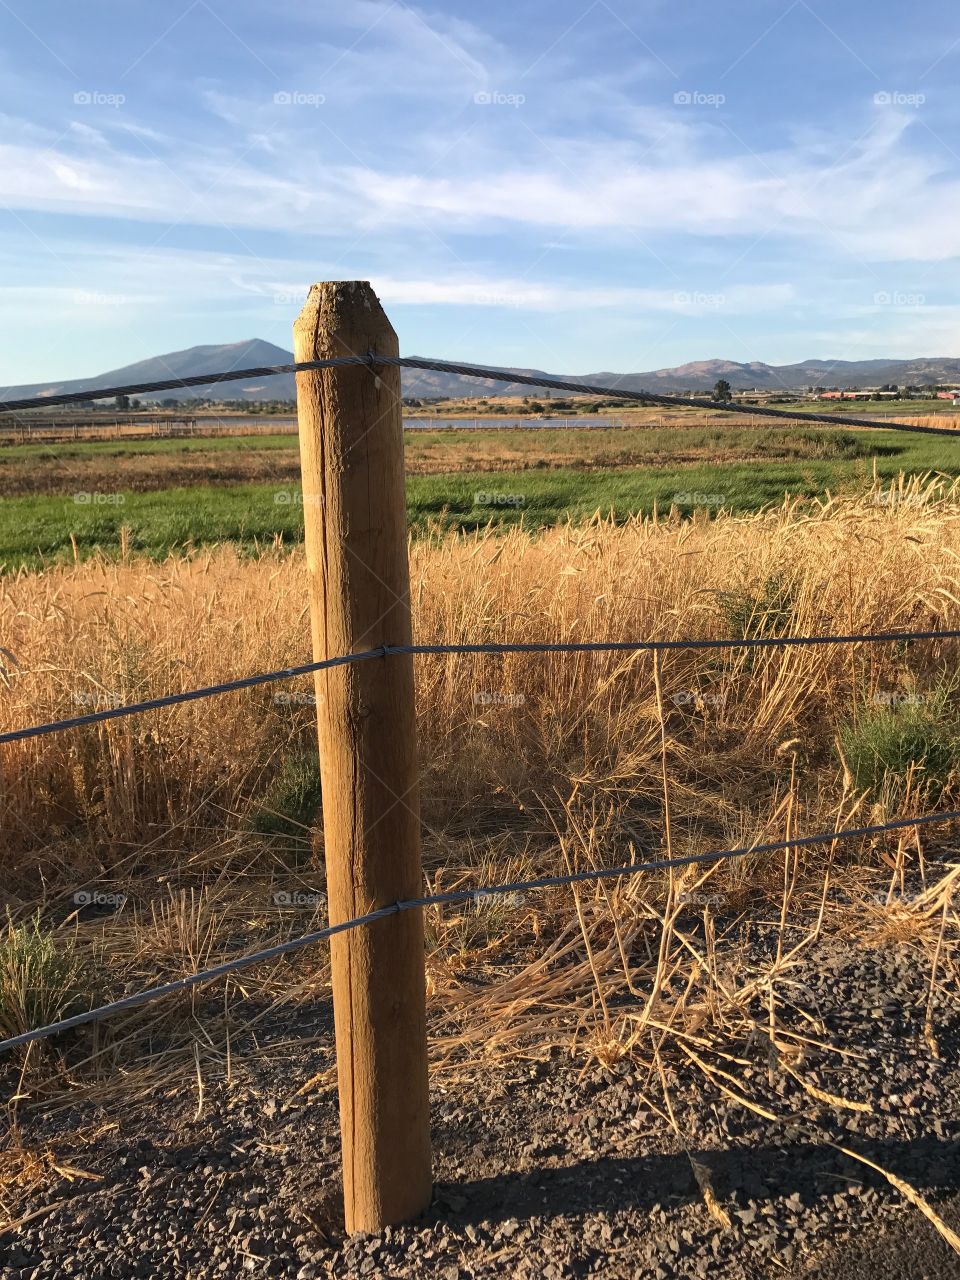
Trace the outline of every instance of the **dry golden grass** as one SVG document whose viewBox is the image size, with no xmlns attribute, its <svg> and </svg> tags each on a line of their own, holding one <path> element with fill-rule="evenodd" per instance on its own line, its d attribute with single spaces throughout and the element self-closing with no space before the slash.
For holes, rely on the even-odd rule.
<svg viewBox="0 0 960 1280">
<path fill-rule="evenodd" d="M 920 778 L 898 807 L 857 791 L 835 748 L 839 725 L 858 716 L 876 691 L 928 688 L 957 657 L 955 642 L 929 644 L 665 653 L 425 657 L 417 660 L 426 870 L 430 889 L 445 890 L 801 835 L 904 812 L 903 806 L 937 802 Z M 797 1071 L 808 1037 L 783 1027 L 779 992 L 811 941 L 833 927 L 866 945 L 881 934 L 911 939 L 941 972 L 952 964 L 954 871 L 927 872 L 923 852 L 936 840 L 908 830 L 888 838 L 647 875 L 427 914 L 437 1070 L 564 1042 L 599 1063 L 632 1053 L 662 1079 L 664 1055 L 693 1065 L 746 1105 L 731 1044 L 759 1034 Z M 294 815 L 277 782 L 291 758 L 311 759 L 314 717 L 303 679 L 8 746 L 0 754 L 3 891 L 20 918 L 39 906 L 98 953 L 108 989 L 132 989 L 304 931 L 322 919 L 322 909 L 278 911 L 273 892 L 323 889 L 322 862 L 309 815 Z M 917 482 L 857 500 L 794 504 L 750 518 L 596 522 L 544 533 L 421 538 L 410 545 L 415 627 L 421 642 L 637 639 L 960 627 L 960 503 L 956 490 Z M 191 559 L 89 563 L 0 579 L 0 730 L 304 661 L 310 651 L 305 572 L 300 554 L 243 559 L 226 547 Z M 166 1052 L 137 1062 L 145 1088 L 176 1060 L 188 1080 L 204 1069 L 229 1070 L 232 1015 L 193 1017 L 202 996 L 117 1019 L 69 1078 L 114 1099 L 133 1087 L 110 1068 L 152 1025 L 164 1023 Z M 258 1017 L 326 990 L 326 955 L 319 949 L 244 973 L 228 990 L 260 1002 Z M 780 931 L 776 955 L 760 971 L 745 962 L 731 921 L 763 904 Z M 71 917 L 71 895 L 78 889 L 127 894 L 127 905 L 104 923 Z M 876 900 L 919 868 L 927 895 L 912 903 Z M 268 809 L 288 815 L 286 831 L 269 836 L 253 816 Z M 40 1094 L 64 1086 L 56 1065 L 44 1058 Z M 827 889 L 840 883 L 864 904 L 835 905 Z"/>
<path fill-rule="evenodd" d="M 413 542 L 411 551 L 415 628 L 423 642 L 575 640 L 725 636 L 776 583 L 778 617 L 755 623 L 811 633 L 960 626 L 960 512 L 953 492 L 914 484 L 888 500 L 795 504 L 757 517 L 688 522 L 638 519 L 618 527 L 600 521 L 531 537 L 521 531 Z M 3 876 L 10 890 L 35 885 L 38 868 L 50 884 L 156 865 L 214 863 L 244 826 L 252 802 L 291 752 L 312 750 L 311 682 L 300 680 L 8 746 L 2 753 Z M 301 554 L 242 559 L 226 548 L 185 560 L 97 562 L 0 579 L 0 642 L 6 651 L 0 708 L 3 729 L 300 662 L 310 655 L 306 587 Z M 660 724 L 650 654 L 423 658 L 418 661 L 418 704 L 427 819 L 448 830 L 462 822 L 467 839 L 518 818 L 512 799 L 576 789 L 601 801 L 628 793 L 639 831 L 660 828 Z M 955 647 L 939 642 L 915 646 L 829 647 L 712 654 L 693 651 L 664 654 L 661 669 L 676 831 L 684 843 L 743 838 L 763 827 L 785 793 L 792 753 L 798 753 L 804 806 L 823 816 L 839 797 L 834 728 L 875 691 L 933 679 Z"/>
</svg>

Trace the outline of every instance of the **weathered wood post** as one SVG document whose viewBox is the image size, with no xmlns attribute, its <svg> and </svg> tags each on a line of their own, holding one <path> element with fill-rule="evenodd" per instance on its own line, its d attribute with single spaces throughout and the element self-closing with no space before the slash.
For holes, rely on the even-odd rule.
<svg viewBox="0 0 960 1280">
<path fill-rule="evenodd" d="M 296 374 L 306 551 L 315 660 L 411 641 L 400 369 L 356 366 Z M 415 1217 L 430 1201 L 432 1188 L 427 1069 L 423 912 L 410 910 L 331 938 L 346 1229 L 372 1231 Z M 317 672 L 316 683 L 325 856 L 330 923 L 336 923 L 422 892 L 412 657 L 389 656 Z M 347 355 L 398 354 L 398 339 L 368 282 L 315 283 L 293 328 L 297 362 Z"/>
</svg>

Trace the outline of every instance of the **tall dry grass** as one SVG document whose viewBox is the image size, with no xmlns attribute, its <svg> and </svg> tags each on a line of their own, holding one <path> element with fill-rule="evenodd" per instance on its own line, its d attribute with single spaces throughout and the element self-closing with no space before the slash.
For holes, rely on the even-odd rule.
<svg viewBox="0 0 960 1280">
<path fill-rule="evenodd" d="M 417 540 L 410 547 L 416 637 L 425 642 L 576 640 L 731 636 L 741 632 L 860 632 L 957 626 L 960 619 L 960 515 L 955 490 L 917 482 L 898 492 L 874 492 L 860 501 L 797 504 L 753 517 L 695 521 L 637 519 L 619 527 L 601 520 L 532 537 L 521 531 Z M 3 880 L 9 892 L 33 897 L 38 873 L 48 884 L 207 855 L 250 829 L 251 813 L 267 805 L 286 761 L 313 753 L 312 683 L 304 679 L 6 746 L 0 755 Z M 0 579 L 0 642 L 3 646 L 0 727 L 7 729 L 304 661 L 309 655 L 308 602 L 300 554 L 243 559 L 226 547 L 188 560 L 96 562 Z M 418 659 L 418 710 L 426 821 L 435 831 L 501 830 L 525 821 L 516 805 L 572 789 L 628 804 L 623 838 L 641 845 L 661 826 L 660 727 L 651 656 L 642 654 L 433 657 Z M 676 785 L 673 837 L 685 846 L 745 837 L 759 830 L 785 790 L 788 755 L 800 753 L 799 791 L 812 820 L 828 813 L 840 793 L 842 770 L 834 745 L 836 733 L 876 691 L 928 686 L 957 651 L 948 641 L 914 645 L 663 654 L 660 665 L 669 768 Z M 308 857 L 309 832 L 293 839 Z"/>
<path fill-rule="evenodd" d="M 877 708 L 916 707 L 933 690 L 938 716 L 956 714 L 956 642 L 623 654 L 423 657 L 417 661 L 426 876 L 431 890 L 513 881 L 536 875 L 792 837 L 950 803 L 955 780 L 909 763 L 895 786 L 861 787 L 839 744 L 858 739 L 868 748 Z M 936 861 L 938 834 L 908 830 L 885 837 L 736 860 L 427 913 L 433 1068 L 458 1072 L 507 1054 L 538 1056 L 560 1043 L 600 1065 L 628 1054 L 639 1064 L 637 1098 L 677 1127 L 670 1086 L 674 1071 L 699 1072 L 740 1105 L 770 1116 L 741 1072 L 745 1044 L 765 1045 L 771 1067 L 810 1094 L 811 1115 L 866 1106 L 806 1085 L 805 1054 L 827 1051 L 827 1026 L 791 1018 L 792 976 L 811 943 L 833 929 L 847 948 L 908 939 L 934 990 L 956 963 L 955 897 L 960 869 Z M 277 910 L 274 890 L 323 890 L 322 859 L 310 805 L 314 744 L 310 681 L 302 679 L 0 748 L 0 887 L 14 919 L 42 921 L 95 969 L 100 996 L 116 995 L 301 932 L 323 919 L 323 909 Z M 522 531 L 418 539 L 410 545 L 415 629 L 421 642 L 592 640 L 871 632 L 960 627 L 960 491 L 928 479 L 851 499 L 791 504 L 753 517 L 592 523 L 531 536 Z M 0 730 L 304 661 L 310 649 L 306 579 L 300 554 L 243 559 L 228 547 L 185 560 L 96 562 L 0 579 Z M 0 1225 L 57 1162 L 28 1138 L 29 1115 L 75 1105 L 78 1089 L 120 1123 L 134 1094 L 196 1090 L 199 1116 L 207 1083 L 231 1078 L 258 1049 L 247 1033 L 288 1005 L 328 996 L 326 951 L 317 949 L 246 971 L 239 981 L 125 1016 L 11 1073 L 11 1150 L 0 1154 Z M 293 1020 L 290 1045 L 266 1049 L 274 1068 L 286 1052 L 292 1096 L 333 1087 L 333 1066 L 303 1081 Z M 126 894 L 126 905 L 97 918 L 75 912 L 77 888 Z M 746 944 L 751 928 L 767 930 L 760 956 Z M 936 1022 L 928 1008 L 926 1037 L 936 1050 Z"/>
</svg>

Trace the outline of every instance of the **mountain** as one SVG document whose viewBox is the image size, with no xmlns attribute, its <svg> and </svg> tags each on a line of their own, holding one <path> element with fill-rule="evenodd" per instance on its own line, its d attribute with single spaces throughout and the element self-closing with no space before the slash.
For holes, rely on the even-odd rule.
<svg viewBox="0 0 960 1280">
<path fill-rule="evenodd" d="M 858 361 L 828 360 L 810 360 L 788 365 L 774 366 L 762 362 L 740 363 L 718 359 L 688 363 L 676 367 L 620 376 L 610 372 L 591 375 L 585 380 L 600 383 L 616 378 L 616 385 L 632 390 L 639 388 L 667 392 L 679 390 L 710 390 L 720 378 L 726 379 L 735 390 L 757 389 L 770 391 L 802 389 L 808 387 L 873 387 L 884 384 L 913 385 L 960 382 L 960 358 L 932 357 L 909 360 L 881 359 Z"/>
<path fill-rule="evenodd" d="M 232 369 L 289 363 L 294 360 L 291 353 L 266 341 L 255 339 L 233 344 L 195 346 L 187 349 L 150 358 L 89 378 L 0 389 L 0 399 L 16 399 L 36 395 L 38 399 L 59 393 L 82 392 L 108 386 L 125 385 L 222 372 Z M 215 394 L 236 399 L 293 399 L 295 395 L 294 375 L 278 375 L 268 379 L 225 384 Z M 169 398 L 184 399 L 214 394 L 213 388 L 198 387 L 157 393 L 142 397 L 149 400 Z"/>
<path fill-rule="evenodd" d="M 813 386 L 863 387 L 886 384 L 960 383 L 960 358 L 932 357 L 909 360 L 879 359 L 859 361 L 811 360 L 777 367 L 760 362 L 740 363 L 718 359 L 693 362 L 672 368 L 627 374 L 604 371 L 585 375 L 551 374 L 566 380 L 657 392 L 708 391 L 722 377 L 735 389 L 789 390 Z M 99 388 L 293 362 L 292 353 L 268 342 L 256 339 L 234 344 L 199 346 L 151 358 L 89 378 L 0 389 L 0 400 L 36 396 L 38 400 L 58 393 L 92 391 Z M 428 371 L 403 370 L 402 381 L 404 396 L 431 397 L 495 396 L 538 393 L 527 386 Z M 163 391 L 142 397 L 151 400 L 218 396 L 253 401 L 295 398 L 295 379 L 291 373 L 212 386 Z M 534 376 L 552 376 L 539 370 L 512 368 L 508 371 Z"/>
</svg>

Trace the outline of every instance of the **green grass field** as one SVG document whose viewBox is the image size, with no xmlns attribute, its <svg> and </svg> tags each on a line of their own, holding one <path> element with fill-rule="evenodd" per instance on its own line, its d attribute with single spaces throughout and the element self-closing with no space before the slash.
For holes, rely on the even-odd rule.
<svg viewBox="0 0 960 1280">
<path fill-rule="evenodd" d="M 492 451 L 488 464 L 450 474 L 412 474 L 406 479 L 410 525 L 421 531 L 433 526 L 471 530 L 493 523 L 541 528 L 565 519 L 584 520 L 598 511 L 620 517 L 678 506 L 682 512 L 725 509 L 747 512 L 781 502 L 786 494 L 813 497 L 829 492 L 863 491 L 875 472 L 883 481 L 905 474 L 939 472 L 951 477 L 960 475 L 960 440 L 884 431 L 826 431 L 822 428 L 784 433 L 726 433 L 712 426 L 699 430 L 649 432 L 644 466 L 633 448 L 625 466 L 618 433 L 591 433 L 591 441 L 608 441 L 613 452 L 591 470 L 550 463 L 554 448 L 570 449 L 561 431 L 522 439 L 525 452 L 518 465 L 512 434 L 487 437 L 502 451 L 503 465 Z M 91 459 L 103 459 L 101 491 L 88 483 L 83 497 L 35 492 L 0 500 L 0 566 L 7 571 L 54 562 L 94 552 L 118 553 L 123 528 L 129 549 L 155 557 L 228 540 L 253 550 L 278 541 L 293 545 L 303 538 L 303 512 L 295 482 L 199 483 L 145 491 L 122 488 L 124 469 L 121 456 L 220 451 L 237 455 L 249 450 L 297 448 L 289 436 L 90 444 L 57 447 L 56 458 L 66 466 L 83 461 L 89 478 Z M 20 446 L 3 452 L 5 463 L 29 467 L 50 453 L 49 446 Z M 435 437 L 452 459 L 480 443 L 474 432 Z M 429 451 L 434 438 L 426 435 L 416 448 Z"/>
<path fill-rule="evenodd" d="M 297 436 L 288 432 L 274 435 L 179 437 L 175 438 L 111 440 L 56 443 L 5 444 L 0 447 L 0 468 L 28 461 L 55 457 L 65 462 L 93 457 L 117 459 L 145 455 L 167 455 L 209 453 L 231 453 L 268 449 L 297 450 Z"/>
<path fill-rule="evenodd" d="M 941 399 L 905 398 L 900 400 L 893 399 L 873 400 L 802 400 L 789 405 L 771 404 L 771 408 L 796 410 L 806 413 L 811 412 L 875 418 L 927 415 L 935 413 L 947 413 L 952 409 L 951 401 Z M 749 412 L 749 406 L 744 406 L 744 412 Z"/>
</svg>

